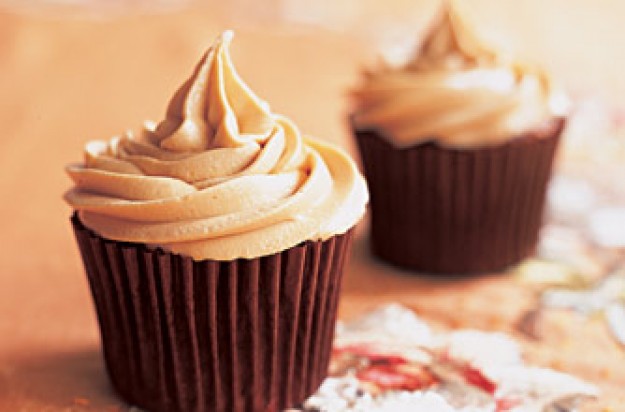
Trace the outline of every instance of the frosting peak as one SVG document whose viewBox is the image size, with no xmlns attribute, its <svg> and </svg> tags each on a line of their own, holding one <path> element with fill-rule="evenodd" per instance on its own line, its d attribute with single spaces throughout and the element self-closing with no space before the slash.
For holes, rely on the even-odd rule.
<svg viewBox="0 0 625 412">
<path fill-rule="evenodd" d="M 407 70 L 423 70 L 436 68 L 443 69 L 458 69 L 464 67 L 478 66 L 487 62 L 493 63 L 496 59 L 496 54 L 484 47 L 467 27 L 465 22 L 459 14 L 449 6 L 444 7 L 432 29 L 422 43 L 413 61 L 407 63 Z"/>
<path fill-rule="evenodd" d="M 455 3 L 446 2 L 434 24 L 425 37 L 413 59 L 400 67 L 384 66 L 378 70 L 368 72 L 363 84 L 354 91 L 356 107 L 353 119 L 356 127 L 377 129 L 397 147 L 406 147 L 426 141 L 435 141 L 440 145 L 456 147 L 471 147 L 497 144 L 516 137 L 528 131 L 545 126 L 554 117 L 564 116 L 562 95 L 554 91 L 550 82 L 542 72 L 532 67 L 505 60 L 500 54 L 483 45 L 460 14 Z"/>
<path fill-rule="evenodd" d="M 307 240 L 323 240 L 349 230 L 363 216 L 368 196 L 365 183 L 352 160 L 338 148 L 305 138 L 289 119 L 271 112 L 268 105 L 254 94 L 236 73 L 228 51 L 233 34 L 226 31 L 204 55 L 191 76 L 174 95 L 167 108 L 165 119 L 156 126 L 149 124 L 138 133 L 128 132 L 107 142 L 97 141 L 87 144 L 84 164 L 68 166 L 67 171 L 76 186 L 65 194 L 66 201 L 77 210 L 83 225 L 110 239 L 144 243 L 197 259 L 230 260 L 240 258 L 253 258 L 279 252 Z"/>
<path fill-rule="evenodd" d="M 251 141 L 262 142 L 267 139 L 275 124 L 267 103 L 258 98 L 241 79 L 234 68 L 229 52 L 229 47 L 233 37 L 233 31 L 225 31 L 204 55 L 192 75 L 176 92 L 167 109 L 166 118 L 159 124 L 154 132 L 161 148 L 178 152 L 203 150 L 217 148 L 240 147 Z"/>
</svg>

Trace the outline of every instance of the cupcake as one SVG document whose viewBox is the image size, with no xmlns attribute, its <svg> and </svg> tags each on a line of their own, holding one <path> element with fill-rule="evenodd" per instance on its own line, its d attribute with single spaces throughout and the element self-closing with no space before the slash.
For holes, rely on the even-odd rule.
<svg viewBox="0 0 625 412">
<path fill-rule="evenodd" d="M 400 66 L 383 65 L 366 73 L 362 82 L 353 92 L 353 106 L 350 120 L 359 149 L 371 196 L 371 243 L 373 252 L 381 258 L 399 266 L 422 272 L 454 274 L 499 271 L 531 254 L 536 245 L 552 163 L 565 121 L 566 100 L 541 70 L 511 61 L 481 44 L 467 27 L 457 10 L 447 5 L 443 9 L 412 60 Z"/>
<path fill-rule="evenodd" d="M 353 161 L 340 149 L 305 137 L 288 118 L 272 113 L 267 103 L 257 97 L 236 73 L 229 54 L 232 32 L 224 32 L 202 58 L 189 79 L 176 92 L 168 106 L 164 120 L 112 139 L 87 143 L 84 163 L 66 167 L 74 186 L 64 197 L 75 211 L 71 219 L 91 289 L 100 326 L 105 363 L 114 388 L 128 402 L 151 411 L 276 411 L 298 404 L 315 391 L 325 376 L 331 349 L 342 272 L 349 252 L 353 228 L 363 215 L 368 196 L 366 186 Z"/>
</svg>

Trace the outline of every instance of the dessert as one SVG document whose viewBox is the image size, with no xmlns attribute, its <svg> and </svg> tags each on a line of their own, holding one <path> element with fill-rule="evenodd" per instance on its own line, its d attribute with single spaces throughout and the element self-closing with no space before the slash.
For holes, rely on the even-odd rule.
<svg viewBox="0 0 625 412">
<path fill-rule="evenodd" d="M 225 32 L 219 37 L 169 103 L 164 121 L 104 142 L 97 141 L 87 144 L 84 163 L 66 168 L 75 185 L 64 197 L 75 211 L 72 221 L 98 314 L 105 360 L 114 387 L 127 401 L 152 411 L 276 411 L 302 402 L 323 381 L 329 360 L 342 270 L 348 254 L 353 228 L 365 212 L 367 188 L 353 161 L 338 148 L 302 136 L 296 126 L 286 117 L 272 113 L 267 103 L 258 98 L 236 73 L 228 51 L 233 32 Z"/>
<path fill-rule="evenodd" d="M 350 119 L 361 155 L 371 194 L 371 240 L 374 253 L 393 264 L 423 272 L 460 274 L 501 270 L 529 255 L 536 245 L 551 167 L 566 117 L 566 100 L 541 70 L 511 61 L 482 45 L 467 26 L 456 7 L 447 3 L 412 60 L 399 67 L 384 66 L 368 72 L 362 82 L 353 92 L 354 107 Z"/>
</svg>

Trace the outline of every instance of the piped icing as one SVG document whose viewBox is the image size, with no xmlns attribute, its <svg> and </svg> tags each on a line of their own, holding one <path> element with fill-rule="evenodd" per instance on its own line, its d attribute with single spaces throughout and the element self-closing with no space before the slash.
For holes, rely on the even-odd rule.
<svg viewBox="0 0 625 412">
<path fill-rule="evenodd" d="M 412 60 L 399 68 L 384 64 L 378 69 L 366 71 L 364 81 L 353 93 L 355 105 L 353 120 L 356 129 L 376 129 L 396 147 L 406 147 L 428 141 L 436 141 L 440 146 L 467 147 L 497 145 L 533 129 L 545 127 L 552 119 L 566 115 L 567 101 L 563 94 L 556 90 L 543 72 L 533 67 L 512 62 L 482 44 L 450 3 L 446 4 Z"/>
<path fill-rule="evenodd" d="M 84 164 L 67 166 L 67 172 L 76 185 L 65 194 L 65 199 L 78 213 L 83 224 L 103 236 L 114 240 L 144 243 L 196 259 L 231 260 L 239 258 L 254 258 L 279 252 L 308 240 L 324 240 L 347 231 L 363 216 L 368 196 L 365 183 L 353 161 L 341 150 L 331 145 L 302 136 L 296 125 L 286 117 L 272 113 L 267 103 L 256 96 L 237 74 L 228 51 L 234 34 L 228 30 L 222 34 L 204 55 L 191 76 L 178 90 L 169 103 L 164 120 L 157 124 L 149 123 L 136 133 L 131 131 L 107 141 L 94 141 L 86 144 Z"/>
</svg>

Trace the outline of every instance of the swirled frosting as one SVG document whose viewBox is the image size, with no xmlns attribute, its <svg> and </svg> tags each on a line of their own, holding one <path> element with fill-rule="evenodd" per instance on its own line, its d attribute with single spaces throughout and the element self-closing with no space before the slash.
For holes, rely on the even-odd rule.
<svg viewBox="0 0 625 412">
<path fill-rule="evenodd" d="M 542 128 L 555 117 L 565 116 L 566 110 L 566 98 L 554 89 L 545 74 L 535 68 L 505 61 L 503 57 L 483 46 L 466 26 L 456 11 L 448 3 L 413 59 L 400 68 L 385 65 L 377 70 L 368 71 L 362 84 L 353 93 L 356 106 L 353 118 L 356 128 L 378 130 L 397 147 L 406 147 L 426 141 L 435 141 L 442 146 L 469 147 L 498 144 L 535 128 Z"/>
<path fill-rule="evenodd" d="M 196 259 L 232 260 L 238 258 L 253 258 L 279 252 L 307 240 L 322 240 L 349 230 L 363 216 L 368 196 L 365 183 L 352 160 L 338 148 L 303 137 L 297 127 L 285 117 L 271 113 L 269 106 L 252 92 L 235 71 L 229 53 L 232 32 L 225 32 L 204 55 L 192 75 L 174 95 L 168 106 L 165 119 L 157 125 L 148 124 L 137 133 L 128 132 L 109 141 L 94 141 L 87 144 L 84 164 L 67 166 L 67 171 L 76 186 L 65 194 L 66 201 L 77 211 L 82 222 L 89 228 L 109 239 L 145 243 Z"/>
</svg>

